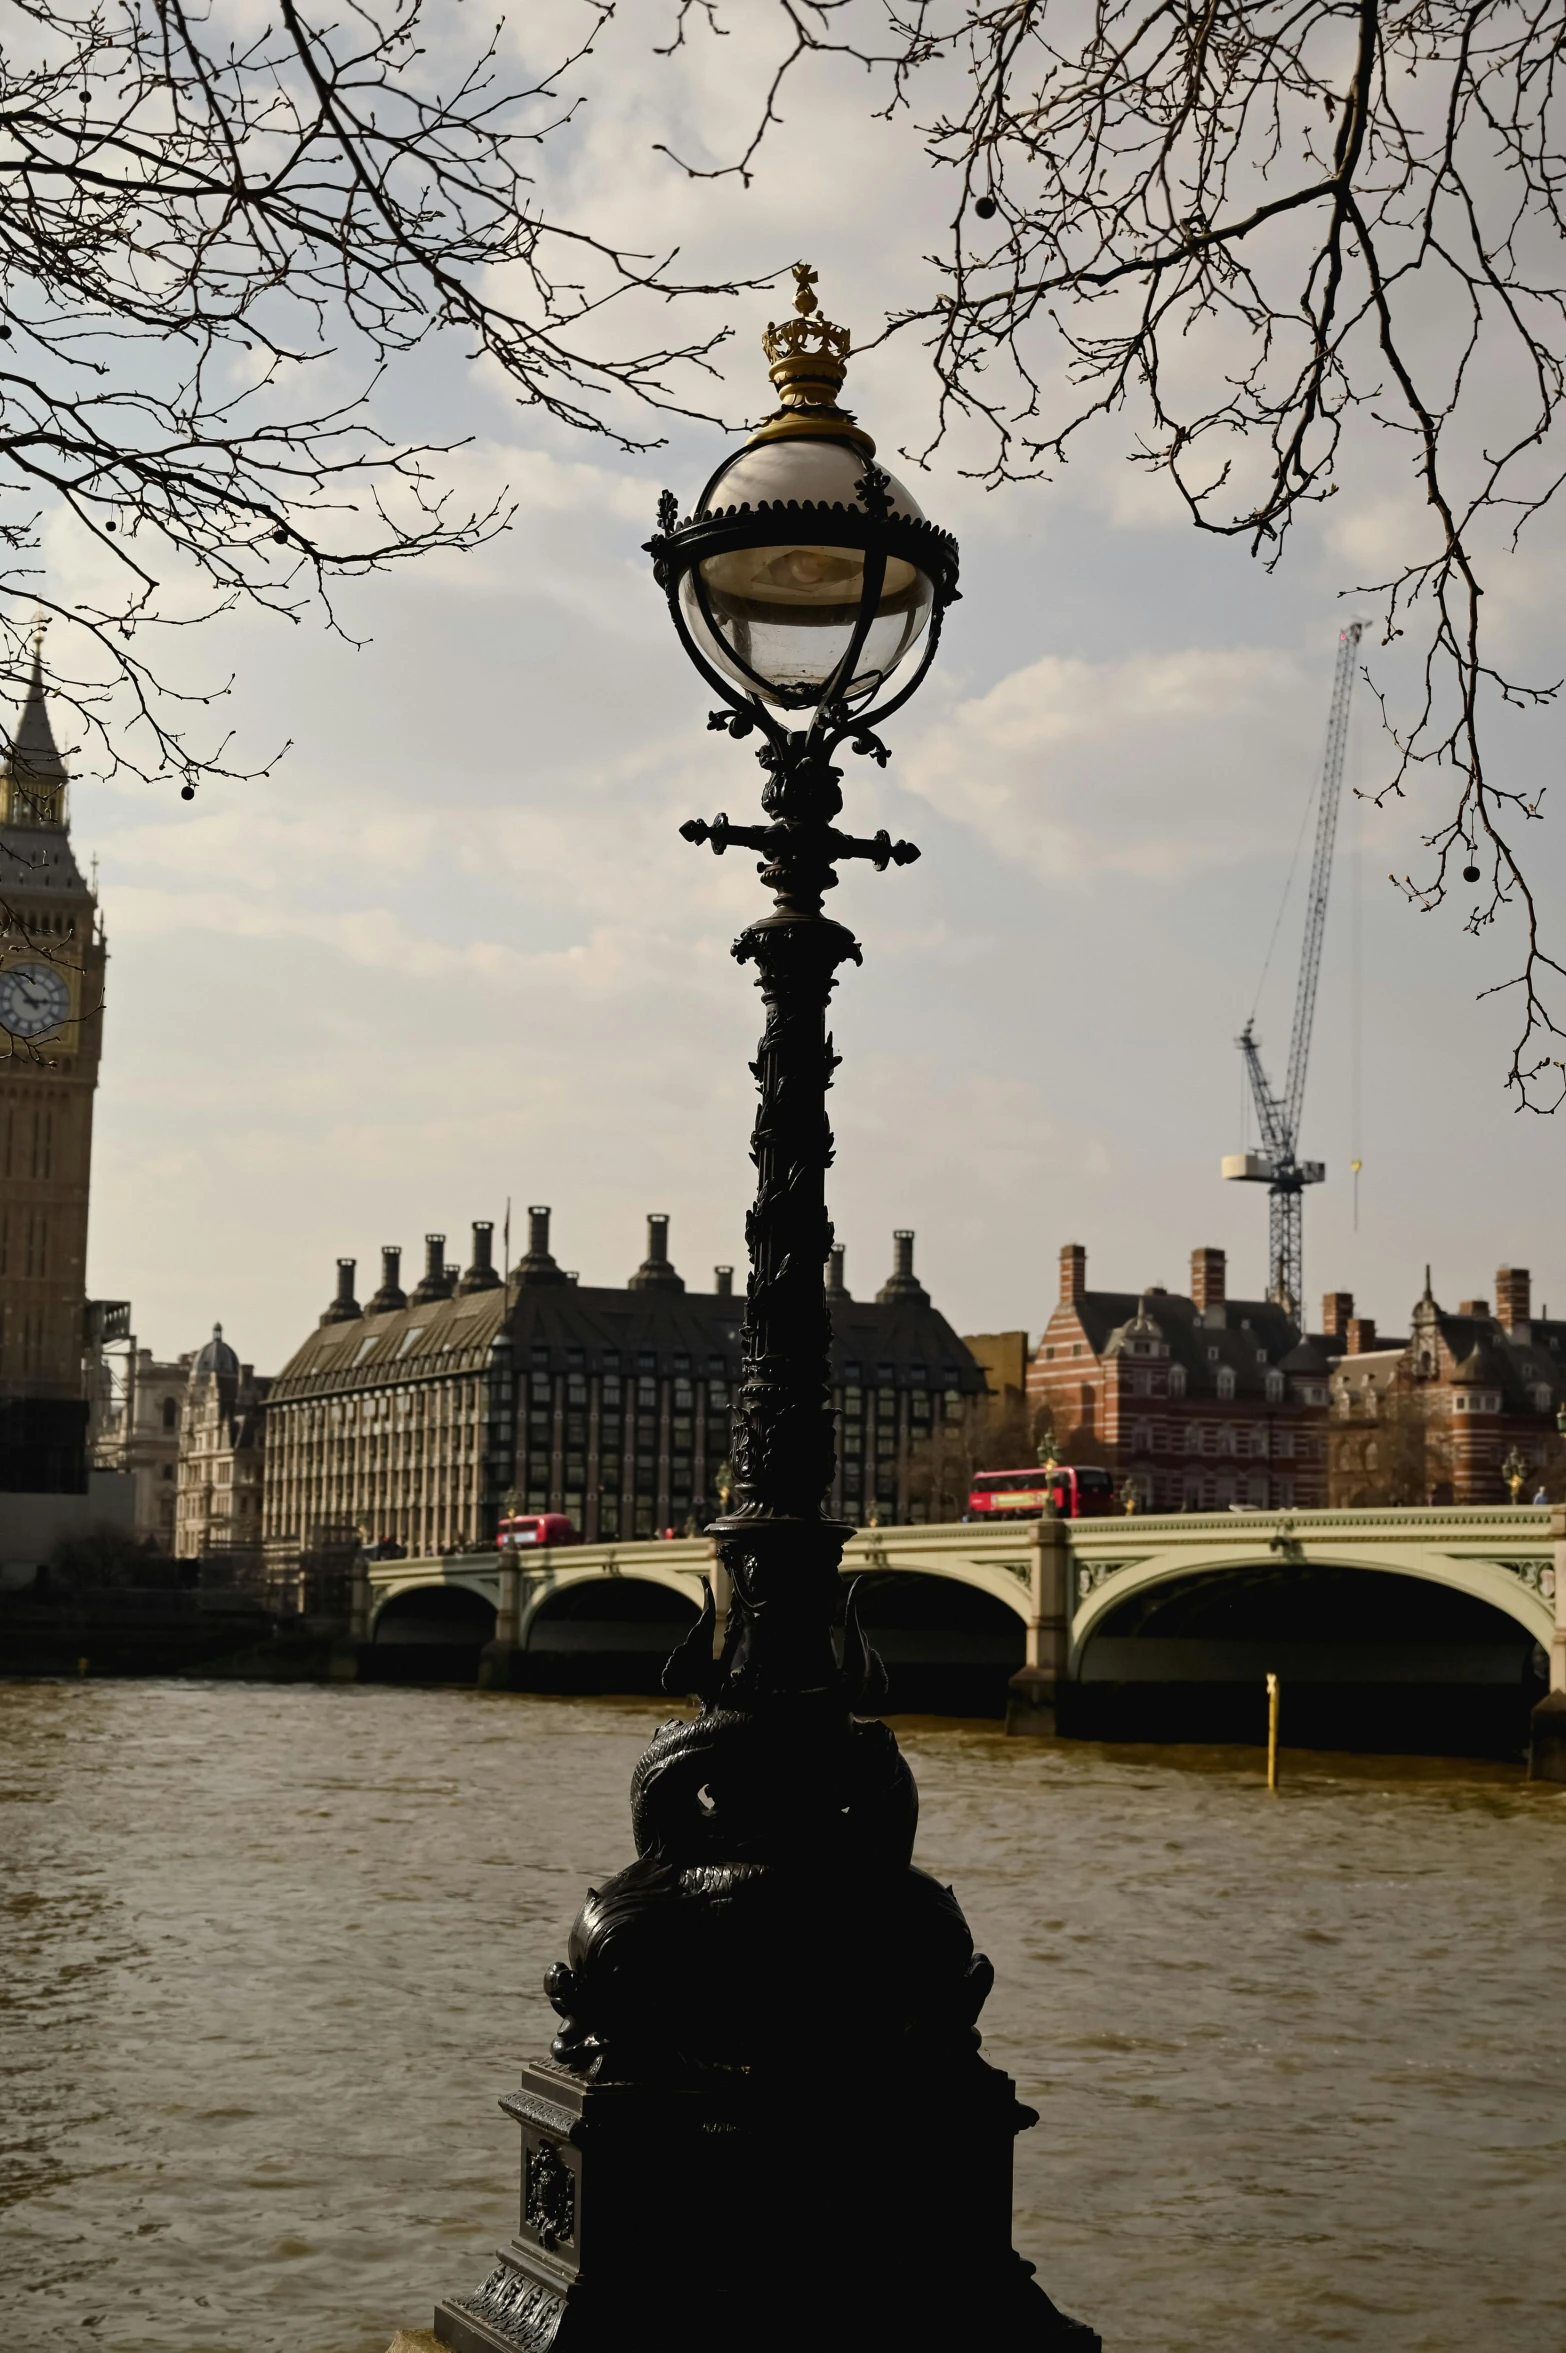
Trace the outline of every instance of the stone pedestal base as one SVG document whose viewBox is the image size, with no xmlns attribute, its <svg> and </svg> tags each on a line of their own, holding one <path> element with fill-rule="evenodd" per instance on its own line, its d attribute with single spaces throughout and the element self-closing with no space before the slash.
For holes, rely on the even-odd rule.
<svg viewBox="0 0 1566 2353">
<path fill-rule="evenodd" d="M 1010 2246 L 1013 2135 L 1036 2118 L 1016 2101 L 1011 2080 L 968 2051 L 915 2085 L 868 2081 L 847 2067 L 768 2086 L 739 2071 L 709 2089 L 590 2083 L 547 2060 L 525 2067 L 520 2088 L 501 2103 L 522 2127 L 521 2228 L 476 2292 L 438 2305 L 434 2333 L 452 2353 L 667 2353 L 701 2343 L 759 2353 L 955 2352 L 960 2347 L 1026 2348 L 1028 2353 L 1102 2353 L 1097 2334 L 1056 2311 Z"/>
<path fill-rule="evenodd" d="M 1057 1738 L 1060 1732 L 1058 1679 L 1041 1669 L 1024 1667 L 1009 1679 L 1005 1729 L 1008 1735 L 1039 1738 Z"/>
<path fill-rule="evenodd" d="M 1551 1691 L 1532 1710 L 1529 1767 L 1529 1778 L 1533 1780 L 1566 1783 L 1566 1691 Z"/>
</svg>

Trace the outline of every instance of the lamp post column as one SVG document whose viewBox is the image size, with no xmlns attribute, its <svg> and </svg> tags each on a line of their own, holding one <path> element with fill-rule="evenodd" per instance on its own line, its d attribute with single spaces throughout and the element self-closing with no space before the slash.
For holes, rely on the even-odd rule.
<svg viewBox="0 0 1566 2353">
<path fill-rule="evenodd" d="M 765 1005 L 752 1142 L 756 1179 L 729 1506 L 710 1529 L 729 1590 L 722 1653 L 715 1658 L 716 1598 L 665 1668 L 665 1689 L 700 1699 L 700 1714 L 663 1724 L 635 1767 L 630 1800 L 636 1859 L 590 1891 L 544 1987 L 560 2021 L 548 2059 L 531 2063 L 504 2105 L 522 2127 L 521 2227 L 478 2292 L 438 2307 L 437 2335 L 465 2353 L 673 2353 L 693 2338 L 758 2353 L 946 2352 L 965 2344 L 1098 2353 L 1097 2335 L 1056 2311 L 1011 2246 L 1012 2141 L 1036 2117 L 980 2053 L 976 2019 L 994 1979 L 950 1889 L 912 1864 L 918 1792 L 880 1708 L 886 1681 L 848 1603 L 841 1660 L 832 1637 L 846 1527 L 825 1512 L 834 1466 L 827 1262 L 828 1091 L 836 1064 L 826 1016 L 837 973 L 860 949 L 822 907 L 843 860 L 906 865 L 912 845 L 842 834 L 838 745 L 885 762 L 874 727 L 918 686 L 956 587 L 956 546 L 874 462 L 870 437 L 838 406 L 848 334 L 814 315 L 813 272 L 799 265 L 796 316 L 763 339 L 783 405 L 711 479 L 686 524 L 666 492 L 650 551 L 687 653 L 726 707 L 709 721 L 738 739 L 760 732 L 764 825 L 691 820 L 687 840 L 756 850 L 775 903 L 734 944 Z M 908 684 L 893 692 L 890 673 L 918 645 Z"/>
<path fill-rule="evenodd" d="M 830 821 L 841 805 L 837 771 L 809 757 L 773 763 L 763 802 L 774 819 L 772 856 L 760 872 L 775 894 L 774 911 L 747 928 L 733 948 L 737 960 L 754 967 L 766 1019 L 753 1070 L 759 1095 L 751 1142 L 757 1189 L 746 1227 L 749 1273 L 742 1333 L 742 1371 L 733 1424 L 734 1494 L 713 1530 L 731 1586 L 725 1656 L 729 1684 L 736 1694 L 814 1692 L 836 1686 L 837 1664 L 830 1640 L 842 1548 L 851 1530 L 823 1513 L 836 1461 L 830 1386 L 830 1322 L 823 1275 L 833 1236 L 824 1191 L 834 1151 L 826 1099 L 837 1061 L 826 1022 L 837 970 L 861 956 L 851 932 L 822 913 L 822 894 L 832 881 Z"/>
</svg>

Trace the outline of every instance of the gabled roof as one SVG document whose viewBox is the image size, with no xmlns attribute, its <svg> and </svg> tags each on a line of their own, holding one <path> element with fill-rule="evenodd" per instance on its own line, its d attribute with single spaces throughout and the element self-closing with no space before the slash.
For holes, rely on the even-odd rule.
<svg viewBox="0 0 1566 2353">
<path fill-rule="evenodd" d="M 1121 1356 L 1140 1333 L 1138 1321 L 1143 1312 L 1167 1346 L 1171 1361 L 1185 1367 L 1188 1388 L 1216 1390 L 1218 1373 L 1226 1368 L 1234 1375 L 1235 1395 L 1264 1397 L 1267 1373 L 1280 1368 L 1292 1373 L 1325 1374 L 1326 1364 L 1312 1344 L 1303 1341 L 1292 1319 L 1274 1301 L 1224 1301 L 1209 1324 L 1191 1298 L 1167 1292 L 1128 1294 L 1087 1291 L 1075 1301 L 1058 1306 L 1040 1341 L 1040 1352 L 1053 1343 L 1050 1336 L 1059 1320 L 1075 1317 L 1096 1357 Z"/>
<path fill-rule="evenodd" d="M 1104 1351 L 1105 1355 L 1132 1354 L 1141 1353 L 1160 1357 L 1169 1354 L 1166 1338 L 1161 1325 L 1148 1314 L 1146 1293 L 1140 1295 L 1136 1314 L 1113 1331 Z"/>
<path fill-rule="evenodd" d="M 1566 1395 L 1566 1323 L 1530 1318 L 1527 1341 L 1514 1340 L 1497 1317 L 1446 1313 L 1434 1298 L 1427 1275 L 1426 1288 L 1413 1313 L 1413 1332 L 1408 1342 L 1384 1342 L 1374 1351 L 1359 1355 L 1340 1353 L 1332 1342 L 1334 1383 L 1340 1388 L 1364 1385 L 1356 1376 L 1360 1367 L 1375 1375 L 1378 1389 L 1405 1368 L 1419 1379 L 1419 1360 L 1428 1351 L 1435 1365 L 1435 1380 L 1463 1386 L 1478 1385 L 1500 1391 L 1505 1410 L 1527 1415 L 1553 1409 Z M 1549 1391 L 1550 1407 L 1542 1409 L 1533 1393 L 1541 1388 Z"/>
</svg>

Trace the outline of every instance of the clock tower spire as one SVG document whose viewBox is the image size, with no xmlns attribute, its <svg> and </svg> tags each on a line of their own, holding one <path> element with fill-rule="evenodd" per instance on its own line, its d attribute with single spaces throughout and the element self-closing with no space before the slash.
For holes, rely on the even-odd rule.
<svg viewBox="0 0 1566 2353">
<path fill-rule="evenodd" d="M 86 1258 L 93 1103 L 100 1057 L 105 946 L 95 897 L 76 864 L 69 833 L 68 778 L 53 732 L 43 682 L 39 631 L 27 692 L 0 764 L 0 1491 L 84 1491 L 86 1486 Z"/>
</svg>

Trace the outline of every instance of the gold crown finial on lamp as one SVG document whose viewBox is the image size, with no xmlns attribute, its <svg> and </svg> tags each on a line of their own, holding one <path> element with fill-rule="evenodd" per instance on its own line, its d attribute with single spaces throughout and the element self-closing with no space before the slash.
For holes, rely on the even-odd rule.
<svg viewBox="0 0 1566 2353">
<path fill-rule="evenodd" d="M 781 406 L 752 436 L 753 443 L 791 437 L 822 435 L 848 440 L 874 455 L 874 441 L 836 401 L 845 378 L 850 345 L 850 331 L 821 316 L 815 288 L 818 273 L 808 263 L 793 264 L 795 317 L 768 326 L 761 340 Z"/>
</svg>

